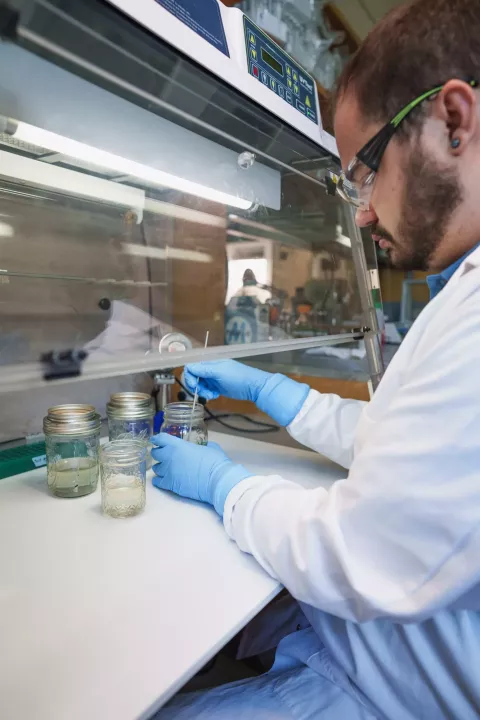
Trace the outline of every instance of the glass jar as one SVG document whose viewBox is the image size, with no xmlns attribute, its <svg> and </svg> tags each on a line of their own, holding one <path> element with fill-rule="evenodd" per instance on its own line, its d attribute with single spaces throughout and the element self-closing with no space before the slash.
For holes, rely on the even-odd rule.
<svg viewBox="0 0 480 720">
<path fill-rule="evenodd" d="M 199 445 L 207 445 L 208 441 L 208 433 L 204 417 L 204 407 L 199 403 L 196 404 L 192 417 L 193 402 L 179 402 L 168 404 L 164 410 L 164 420 L 160 432 L 166 433 Z"/>
<path fill-rule="evenodd" d="M 125 518 L 139 514 L 144 510 L 146 501 L 146 459 L 147 449 L 145 443 L 141 440 L 126 439 L 109 442 L 101 447 L 100 453 L 102 509 L 105 514 L 115 518 Z"/>
<path fill-rule="evenodd" d="M 43 423 L 46 446 L 48 486 L 51 492 L 58 497 L 73 498 L 85 496 L 95 491 L 98 483 L 99 469 L 99 446 L 101 419 L 93 406 L 87 405 L 61 405 L 49 408 Z"/>
<path fill-rule="evenodd" d="M 145 393 L 133 392 L 113 393 L 107 406 L 108 428 L 110 441 L 129 438 L 143 440 L 147 445 L 153 430 L 153 423 L 154 409 L 152 397 Z"/>
<path fill-rule="evenodd" d="M 110 441 L 125 439 L 137 439 L 143 441 L 148 451 L 147 458 L 147 467 L 151 469 L 152 463 L 150 454 L 151 446 L 149 441 L 153 431 L 154 406 L 152 397 L 148 394 L 136 392 L 113 393 L 107 406 L 107 412 L 109 436 Z"/>
</svg>

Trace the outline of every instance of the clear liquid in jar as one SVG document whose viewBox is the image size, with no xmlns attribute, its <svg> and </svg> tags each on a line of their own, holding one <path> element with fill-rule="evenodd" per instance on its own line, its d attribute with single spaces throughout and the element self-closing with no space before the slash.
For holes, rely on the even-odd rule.
<svg viewBox="0 0 480 720">
<path fill-rule="evenodd" d="M 86 457 L 82 458 L 74 458 L 62 459 L 48 466 L 48 484 L 51 491 L 57 496 L 67 498 L 75 498 L 90 494 L 96 489 L 99 471 L 98 462 L 94 459 Z"/>
<path fill-rule="evenodd" d="M 117 475 L 114 479 L 110 478 L 108 482 L 109 486 L 103 488 L 102 497 L 102 508 L 104 513 L 116 518 L 124 518 L 133 516 L 138 514 L 144 510 L 146 498 L 146 492 L 145 483 L 140 481 L 136 476 Z"/>
</svg>

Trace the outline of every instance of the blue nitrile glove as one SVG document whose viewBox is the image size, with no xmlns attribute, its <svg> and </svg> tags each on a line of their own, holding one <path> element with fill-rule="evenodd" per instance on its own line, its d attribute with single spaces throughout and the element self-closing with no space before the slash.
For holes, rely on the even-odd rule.
<svg viewBox="0 0 480 720">
<path fill-rule="evenodd" d="M 303 405 L 310 390 L 307 385 L 298 383 L 283 375 L 268 373 L 231 360 L 204 362 L 187 365 L 184 374 L 186 385 L 193 395 L 199 377 L 199 395 L 207 400 L 213 400 L 222 395 L 239 400 L 248 400 L 254 402 L 260 410 L 266 413 L 282 426 L 288 426 L 294 419 Z"/>
<path fill-rule="evenodd" d="M 154 475 L 153 483 L 157 488 L 170 491 L 184 497 L 213 505 L 219 515 L 223 516 L 226 499 L 231 490 L 244 479 L 251 477 L 252 473 L 242 466 L 234 463 L 229 459 L 220 446 L 212 442 L 205 446 L 196 445 L 162 432 L 150 440 L 157 447 L 152 450 L 152 457 L 159 463 L 153 466 Z"/>
</svg>

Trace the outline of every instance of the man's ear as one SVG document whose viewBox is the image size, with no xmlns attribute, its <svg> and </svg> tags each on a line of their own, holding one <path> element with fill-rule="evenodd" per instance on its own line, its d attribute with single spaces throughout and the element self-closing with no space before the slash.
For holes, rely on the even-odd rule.
<svg viewBox="0 0 480 720">
<path fill-rule="evenodd" d="M 478 128 L 477 94 L 473 87 L 466 82 L 453 78 L 444 85 L 436 100 L 434 114 L 445 123 L 446 135 L 449 145 L 449 151 L 457 156 L 461 155 L 466 147 L 475 135 Z"/>
</svg>

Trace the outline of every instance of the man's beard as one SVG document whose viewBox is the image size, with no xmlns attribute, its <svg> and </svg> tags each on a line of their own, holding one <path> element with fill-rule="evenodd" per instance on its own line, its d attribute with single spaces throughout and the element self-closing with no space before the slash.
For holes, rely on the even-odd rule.
<svg viewBox="0 0 480 720">
<path fill-rule="evenodd" d="M 430 158 L 421 150 L 415 150 L 405 171 L 405 187 L 402 204 L 402 216 L 396 239 L 379 226 L 373 229 L 374 233 L 388 240 L 392 246 L 387 251 L 392 266 L 403 271 L 425 271 L 429 269 L 431 259 L 444 237 L 452 215 L 462 201 L 462 193 L 457 174 L 453 171 L 447 171 Z"/>
</svg>

